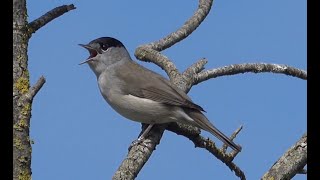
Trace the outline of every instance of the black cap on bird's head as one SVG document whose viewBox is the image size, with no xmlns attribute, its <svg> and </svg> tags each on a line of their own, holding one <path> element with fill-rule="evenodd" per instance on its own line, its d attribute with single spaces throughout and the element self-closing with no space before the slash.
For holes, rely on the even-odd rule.
<svg viewBox="0 0 320 180">
<path fill-rule="evenodd" d="M 94 60 L 93 58 L 99 54 L 101 54 L 104 52 L 108 51 L 109 48 L 114 47 L 124 47 L 124 45 L 118 40 L 114 38 L 110 37 L 101 37 L 94 40 L 93 40 L 86 45 L 82 44 L 78 44 L 83 47 L 89 51 L 90 55 L 87 59 L 87 60 L 79 64 L 80 65 Z"/>
</svg>

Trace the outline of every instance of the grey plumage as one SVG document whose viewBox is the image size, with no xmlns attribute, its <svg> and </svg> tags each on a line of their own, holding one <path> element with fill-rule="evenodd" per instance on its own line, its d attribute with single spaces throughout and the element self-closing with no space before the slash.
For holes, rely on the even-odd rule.
<svg viewBox="0 0 320 180">
<path fill-rule="evenodd" d="M 111 37 L 103 37 L 92 41 L 87 45 L 81 45 L 90 51 L 90 57 L 83 63 L 88 63 L 90 67 L 94 72 L 97 77 L 99 88 L 102 95 L 112 108 L 125 117 L 131 120 L 148 124 L 158 124 L 170 122 L 179 122 L 193 125 L 209 132 L 235 150 L 241 151 L 241 147 L 237 145 L 215 127 L 205 116 L 201 111 L 204 111 L 202 107 L 196 104 L 188 97 L 186 93 L 181 90 L 165 78 L 158 74 L 145 68 L 132 60 L 127 50 L 121 42 Z"/>
</svg>

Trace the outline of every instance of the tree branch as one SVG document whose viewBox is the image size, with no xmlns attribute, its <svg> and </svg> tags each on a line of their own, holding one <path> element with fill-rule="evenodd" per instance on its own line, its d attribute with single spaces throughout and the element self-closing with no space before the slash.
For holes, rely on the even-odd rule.
<svg viewBox="0 0 320 180">
<path fill-rule="evenodd" d="M 257 73 L 270 72 L 284 74 L 306 80 L 307 78 L 307 72 L 287 65 L 272 64 L 264 63 L 246 63 L 242 64 L 235 64 L 218 68 L 201 72 L 194 77 L 194 85 L 195 85 L 204 81 L 211 78 L 215 78 L 220 76 L 231 75 L 232 75 L 249 72 Z"/>
<path fill-rule="evenodd" d="M 41 76 L 33 87 L 30 88 L 28 93 L 25 94 L 25 96 L 28 101 L 32 101 L 35 96 L 42 87 L 46 81 L 44 77 L 42 76 Z"/>
<path fill-rule="evenodd" d="M 235 131 L 234 131 L 230 138 L 230 140 L 234 140 L 238 134 L 239 134 L 243 127 L 242 125 Z M 223 144 L 222 148 L 223 152 L 226 152 L 227 151 L 228 145 L 227 144 Z"/>
<path fill-rule="evenodd" d="M 161 138 L 164 132 L 166 125 L 159 125 L 157 126 L 153 126 L 147 137 L 143 141 L 142 143 L 132 146 L 128 153 L 127 157 L 125 158 L 114 175 L 112 179 L 115 180 L 122 180 L 135 179 L 138 174 L 144 165 L 148 160 L 155 149 L 156 145 L 159 144 Z M 143 130 L 146 128 L 142 128 Z"/>
<path fill-rule="evenodd" d="M 185 22 L 183 26 L 176 31 L 163 38 L 158 41 L 154 42 L 144 45 L 138 47 L 135 52 L 135 55 L 137 59 L 148 62 L 152 62 L 156 64 L 166 71 L 171 80 L 181 75 L 175 66 L 168 58 L 164 56 L 159 52 L 164 50 L 170 47 L 184 39 L 192 33 L 203 21 L 206 17 L 210 11 L 213 1 L 214 0 L 199 0 L 198 8 L 191 18 Z"/>
<path fill-rule="evenodd" d="M 36 32 L 39 29 L 44 26 L 51 21 L 67 12 L 77 8 L 72 4 L 68 5 L 63 5 L 55 8 L 43 15 L 37 19 L 28 24 L 29 30 L 29 35 Z"/>
<path fill-rule="evenodd" d="M 135 54 L 136 58 L 146 62 L 152 62 L 162 68 L 167 74 L 171 79 L 176 77 L 180 75 L 180 74 L 174 63 L 168 58 L 157 51 L 155 50 L 149 48 L 151 47 L 145 46 L 141 46 L 136 49 Z"/>
<path fill-rule="evenodd" d="M 187 89 L 191 89 L 192 85 L 193 87 L 194 77 L 195 75 L 203 70 L 205 65 L 208 61 L 204 58 L 202 59 L 201 59 L 196 62 L 189 67 L 182 73 L 182 77 L 184 80 L 186 84 L 187 88 Z"/>
<path fill-rule="evenodd" d="M 239 178 L 243 180 L 246 179 L 245 176 L 244 172 L 236 165 L 232 162 L 235 157 L 238 153 L 237 151 L 233 151 L 230 153 L 225 153 L 224 146 L 220 149 L 214 145 L 216 144 L 208 138 L 205 138 L 200 135 L 200 131 L 198 128 L 186 125 L 179 123 L 170 123 L 166 129 L 175 133 L 182 136 L 186 137 L 194 143 L 195 147 L 197 147 L 205 149 L 212 154 L 218 159 L 229 167 L 229 169 L 235 172 L 236 176 L 241 177 Z M 242 127 L 239 127 L 233 134 L 231 138 L 235 138 L 236 135 L 241 131 Z M 199 130 L 194 130 L 197 129 Z"/>
<path fill-rule="evenodd" d="M 197 28 L 203 21 L 209 13 L 212 5 L 213 4 L 213 0 L 199 0 L 199 3 L 198 8 L 191 18 L 186 21 L 183 26 L 176 31 L 163 38 L 156 42 L 150 43 L 151 48 L 158 51 L 162 51 L 170 47 L 184 39 L 190 35 L 193 31 L 197 29 Z"/>
<path fill-rule="evenodd" d="M 263 180 L 276 179 L 290 179 L 294 177 L 297 173 L 301 172 L 301 170 L 307 163 L 307 134 L 305 133 L 299 141 L 294 145 L 281 157 L 278 160 L 269 170 L 262 178 Z"/>
<path fill-rule="evenodd" d="M 201 59 L 197 61 L 197 62 L 193 64 L 184 71 L 182 75 L 183 75 L 187 77 L 191 77 L 200 72 L 203 70 L 204 70 L 205 63 L 206 65 L 208 61 L 204 58 Z"/>
</svg>

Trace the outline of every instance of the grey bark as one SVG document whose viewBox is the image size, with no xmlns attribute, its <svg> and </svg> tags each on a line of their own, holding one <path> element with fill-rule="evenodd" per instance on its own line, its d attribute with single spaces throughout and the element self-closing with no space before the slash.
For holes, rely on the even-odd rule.
<svg viewBox="0 0 320 180">
<path fill-rule="evenodd" d="M 28 40 L 29 38 L 26 32 L 27 28 L 27 17 L 26 0 L 13 0 L 13 180 L 24 179 L 31 179 L 31 148 L 29 134 L 29 129 L 31 113 L 31 102 L 24 102 L 21 97 L 29 91 L 30 84 L 29 83 L 29 73 L 27 69 L 27 54 Z"/>
<path fill-rule="evenodd" d="M 307 163 L 307 134 L 305 133 L 298 142 L 297 142 L 288 150 L 283 154 L 265 174 L 262 178 L 263 180 L 278 179 L 284 180 L 293 178 L 295 175 L 301 172 Z"/>
<path fill-rule="evenodd" d="M 299 78 L 305 80 L 307 79 L 307 72 L 287 65 L 274 64 L 266 63 L 246 63 L 242 64 L 235 64 L 231 65 L 204 71 L 195 76 L 193 84 L 197 84 L 211 78 L 221 77 L 219 76 L 233 75 L 237 74 L 250 72 L 257 73 L 263 73 L 267 72 L 270 73 L 270 72 L 274 73 L 283 74 Z"/>
</svg>

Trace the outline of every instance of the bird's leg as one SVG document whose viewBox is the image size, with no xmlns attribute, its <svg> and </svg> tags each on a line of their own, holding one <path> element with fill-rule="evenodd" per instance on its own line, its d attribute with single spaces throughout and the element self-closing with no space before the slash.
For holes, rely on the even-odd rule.
<svg viewBox="0 0 320 180">
<path fill-rule="evenodd" d="M 140 142 L 145 139 L 146 135 L 149 133 L 154 124 L 149 124 L 148 126 L 144 131 L 139 137 L 137 140 L 137 141 L 141 141 Z"/>
<path fill-rule="evenodd" d="M 149 124 L 148 126 L 144 131 L 138 138 L 137 140 L 133 141 L 129 148 L 129 150 L 134 146 L 142 142 L 150 131 L 154 124 Z M 146 144 L 143 145 L 147 146 Z"/>
</svg>

